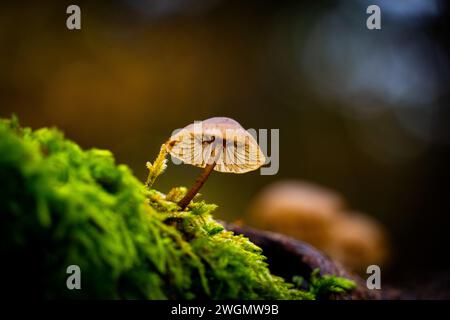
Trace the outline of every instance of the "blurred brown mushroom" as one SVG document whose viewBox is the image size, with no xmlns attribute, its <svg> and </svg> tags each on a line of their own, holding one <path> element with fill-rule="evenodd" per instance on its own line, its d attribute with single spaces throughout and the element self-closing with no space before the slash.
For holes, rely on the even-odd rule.
<svg viewBox="0 0 450 320">
<path fill-rule="evenodd" d="M 248 220 L 249 224 L 258 228 L 285 234 L 306 242 L 318 248 L 340 262 L 353 271 L 363 272 L 368 264 L 380 264 L 384 262 L 388 253 L 387 238 L 382 226 L 366 215 L 359 213 L 348 213 L 346 208 L 344 199 L 338 193 L 314 184 L 294 180 L 277 182 L 267 187 L 257 196 L 248 209 Z"/>
<path fill-rule="evenodd" d="M 167 149 L 170 154 L 184 162 L 204 169 L 197 179 L 192 187 L 188 191 L 183 199 L 178 204 L 183 211 L 203 185 L 213 170 L 221 172 L 234 173 L 244 173 L 258 169 L 265 163 L 266 159 L 255 139 L 236 121 L 232 119 L 224 117 L 214 117 L 209 119 L 191 124 L 172 136 L 167 143 Z"/>
<path fill-rule="evenodd" d="M 294 181 L 287 181 L 277 182 L 266 187 L 255 199 L 249 209 L 249 220 L 250 224 L 256 227 L 285 234 L 307 242 L 319 248 L 323 248 L 325 244 L 329 242 L 329 226 L 332 220 L 336 219 L 339 210 L 343 209 L 344 205 L 344 200 L 340 195 L 332 191 L 317 185 L 293 180 Z"/>
<path fill-rule="evenodd" d="M 383 226 L 374 219 L 363 213 L 351 212 L 345 212 L 340 218 L 335 220 L 330 229 L 330 233 L 332 241 L 327 245 L 326 252 L 331 256 L 352 270 L 363 272 L 367 266 L 374 264 L 381 265 L 385 262 L 388 255 L 388 249 L 387 236 Z"/>
</svg>

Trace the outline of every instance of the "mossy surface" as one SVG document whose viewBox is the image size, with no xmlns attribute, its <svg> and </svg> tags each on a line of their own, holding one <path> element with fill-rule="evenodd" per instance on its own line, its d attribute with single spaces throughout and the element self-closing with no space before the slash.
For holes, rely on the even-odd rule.
<svg viewBox="0 0 450 320">
<path fill-rule="evenodd" d="M 45 128 L 34 131 L 28 128 L 19 127 L 17 120 L 0 120 L 0 235 L 1 272 L 4 277 L 3 288 L 11 295 L 51 298 L 74 298 L 189 299 L 203 298 L 226 299 L 313 299 L 328 289 L 321 282 L 320 293 L 313 290 L 304 291 L 270 273 L 261 249 L 242 236 L 227 231 L 210 216 L 217 206 L 201 201 L 191 203 L 186 211 L 180 212 L 176 203 L 186 192 L 185 188 L 175 188 L 166 195 L 152 189 L 147 189 L 132 174 L 128 167 L 116 164 L 113 156 L 109 151 L 94 149 L 85 151 L 57 130 Z M 82 290 L 68 290 L 66 286 L 68 265 L 77 265 L 81 267 Z"/>
</svg>

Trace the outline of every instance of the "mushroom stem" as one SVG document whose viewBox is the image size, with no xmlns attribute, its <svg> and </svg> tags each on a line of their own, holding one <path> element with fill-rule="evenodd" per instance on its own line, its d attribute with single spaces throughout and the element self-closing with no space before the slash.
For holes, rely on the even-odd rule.
<svg viewBox="0 0 450 320">
<path fill-rule="evenodd" d="M 178 204 L 181 208 L 181 210 L 184 210 L 198 192 L 205 182 L 213 170 L 216 164 L 216 162 L 211 163 L 213 164 L 207 164 L 200 175 L 197 178 L 194 184 L 188 191 L 184 197 L 178 202 Z"/>
</svg>

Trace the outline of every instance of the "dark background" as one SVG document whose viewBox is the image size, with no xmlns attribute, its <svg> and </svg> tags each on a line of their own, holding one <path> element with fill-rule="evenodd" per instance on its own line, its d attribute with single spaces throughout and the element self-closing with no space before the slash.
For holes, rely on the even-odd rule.
<svg viewBox="0 0 450 320">
<path fill-rule="evenodd" d="M 295 1 L 155 0 L 117 1 L 2 2 L 0 13 L 0 116 L 18 115 L 22 123 L 33 127 L 56 126 L 85 148 L 94 147 L 112 149 L 119 162 L 128 164 L 139 178 L 145 179 L 145 162 L 154 158 L 160 146 L 176 128 L 214 116 L 228 116 L 237 120 L 246 128 L 280 128 L 280 170 L 276 176 L 261 176 L 257 171 L 245 175 L 213 174 L 202 191 L 206 200 L 220 204 L 217 216 L 230 221 L 244 217 L 249 202 L 260 189 L 271 182 L 283 179 L 300 179 L 314 182 L 336 190 L 344 196 L 352 208 L 368 213 L 382 222 L 389 232 L 393 254 L 384 274 L 394 283 L 413 284 L 445 274 L 449 269 L 450 190 L 449 185 L 450 142 L 449 113 L 448 4 L 443 1 L 421 0 L 349 1 Z M 191 185 L 199 170 L 186 165 L 171 165 L 154 186 L 164 192 L 177 185 Z M 82 31 L 66 30 L 66 7 L 74 3 L 82 8 Z M 382 30 L 371 31 L 366 28 L 366 7 L 378 3 L 382 12 Z"/>
</svg>

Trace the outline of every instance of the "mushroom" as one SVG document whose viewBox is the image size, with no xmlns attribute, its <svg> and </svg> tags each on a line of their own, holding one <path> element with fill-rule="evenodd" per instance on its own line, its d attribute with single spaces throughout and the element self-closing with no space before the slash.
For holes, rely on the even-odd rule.
<svg viewBox="0 0 450 320">
<path fill-rule="evenodd" d="M 170 138 L 167 143 L 167 150 L 171 155 L 185 163 L 204 168 L 202 173 L 198 177 L 193 185 L 186 194 L 178 203 L 183 211 L 203 185 L 213 170 L 228 173 L 244 173 L 258 169 L 265 163 L 266 159 L 255 139 L 236 121 L 232 119 L 224 117 L 214 117 L 203 121 L 195 122 L 187 126 Z"/>
<path fill-rule="evenodd" d="M 341 195 L 329 189 L 313 183 L 295 180 L 282 180 L 273 183 L 265 187 L 254 199 L 248 208 L 247 221 L 254 227 L 285 234 L 289 236 L 303 240 L 320 249 L 324 248 L 326 244 L 330 242 L 330 227 L 338 217 L 338 212 L 342 210 L 345 206 L 345 202 Z"/>
<path fill-rule="evenodd" d="M 286 180 L 273 183 L 264 188 L 255 198 L 249 207 L 246 222 L 254 227 L 274 232 L 281 233 L 306 242 L 321 250 L 353 271 L 364 274 L 367 266 L 371 264 L 383 265 L 389 255 L 389 237 L 381 224 L 367 214 L 359 212 L 349 211 L 343 196 L 332 190 L 310 182 L 294 180 Z"/>
<path fill-rule="evenodd" d="M 370 216 L 364 213 L 351 211 L 345 212 L 331 225 L 330 234 L 333 241 L 330 242 L 326 250 L 329 255 L 339 261 L 352 271 L 363 273 L 366 271 L 367 266 L 372 264 L 383 265 L 389 256 L 389 240 L 386 230 L 380 223 Z"/>
</svg>

